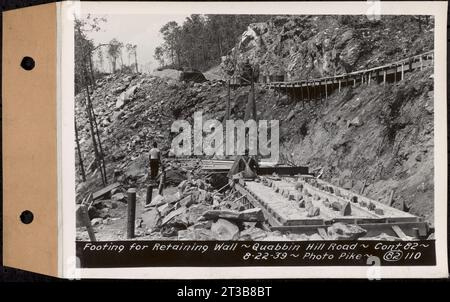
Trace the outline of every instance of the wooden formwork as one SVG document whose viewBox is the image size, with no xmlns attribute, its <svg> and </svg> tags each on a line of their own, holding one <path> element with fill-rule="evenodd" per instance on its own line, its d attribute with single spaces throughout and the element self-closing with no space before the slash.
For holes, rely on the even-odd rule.
<svg viewBox="0 0 450 302">
<path fill-rule="evenodd" d="M 240 179 L 235 185 L 236 190 L 244 196 L 249 206 L 261 208 L 272 229 L 285 232 L 310 234 L 317 233 L 319 229 L 325 229 L 334 223 L 339 222 L 357 225 L 363 228 L 367 231 L 366 237 L 374 237 L 383 233 L 406 240 L 413 238 L 423 237 L 428 234 L 428 224 L 419 217 L 399 210 L 369 198 L 315 179 L 309 182 L 303 179 L 286 178 L 282 180 L 272 180 L 270 185 L 259 182 Z M 300 196 L 300 199 L 310 201 L 314 207 L 318 207 L 320 211 L 319 216 L 308 217 L 308 211 L 303 207 L 299 206 L 299 201 L 293 196 Z M 350 203 L 351 215 L 344 215 L 327 205 L 334 202 L 345 204 Z M 365 206 L 371 203 L 371 210 Z M 373 209 L 380 209 L 376 213 Z"/>
</svg>

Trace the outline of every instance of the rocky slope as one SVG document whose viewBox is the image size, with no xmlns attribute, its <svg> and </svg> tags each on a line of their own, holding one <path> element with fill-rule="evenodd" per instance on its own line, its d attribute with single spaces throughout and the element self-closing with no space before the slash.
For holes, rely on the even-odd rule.
<svg viewBox="0 0 450 302">
<path fill-rule="evenodd" d="M 288 80 L 294 80 L 323 77 L 378 66 L 433 49 L 433 31 L 434 23 L 432 19 L 426 21 L 423 16 L 420 21 L 411 16 L 382 16 L 380 20 L 371 21 L 365 16 L 280 16 L 271 18 L 270 22 L 251 24 L 232 54 L 237 60 L 238 65 L 248 57 L 251 63 L 260 67 L 261 75 L 273 76 L 282 75 Z"/>
</svg>

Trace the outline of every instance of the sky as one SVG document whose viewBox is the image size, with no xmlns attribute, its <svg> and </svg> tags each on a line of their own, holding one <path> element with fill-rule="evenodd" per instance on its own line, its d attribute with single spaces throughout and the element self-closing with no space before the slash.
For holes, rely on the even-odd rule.
<svg viewBox="0 0 450 302">
<path fill-rule="evenodd" d="M 146 65 L 150 63 L 149 68 L 151 71 L 159 65 L 153 57 L 154 51 L 157 46 L 161 45 L 163 41 L 162 36 L 159 31 L 161 27 L 170 21 L 175 21 L 181 25 L 188 15 L 143 15 L 145 14 L 121 15 L 116 14 L 112 15 L 101 15 L 106 18 L 108 22 L 100 24 L 101 30 L 97 32 L 92 32 L 88 33 L 88 37 L 93 40 L 95 45 L 105 43 L 107 43 L 114 38 L 120 41 L 125 45 L 128 43 L 137 44 L 137 56 L 139 65 Z M 123 55 L 124 64 L 128 63 L 128 57 L 124 50 Z M 101 17 L 98 15 L 92 15 L 92 17 Z"/>
</svg>

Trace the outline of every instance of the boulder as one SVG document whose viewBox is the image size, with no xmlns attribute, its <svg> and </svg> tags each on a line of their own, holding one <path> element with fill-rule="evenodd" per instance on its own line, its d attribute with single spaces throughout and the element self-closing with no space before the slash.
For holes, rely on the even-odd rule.
<svg viewBox="0 0 450 302">
<path fill-rule="evenodd" d="M 342 207 L 342 209 L 340 211 L 340 215 L 343 216 L 351 216 L 352 211 L 351 207 L 351 203 L 350 202 L 346 202 Z"/>
<path fill-rule="evenodd" d="M 333 201 L 331 204 L 331 208 L 336 211 L 341 211 L 343 209 L 343 205 L 339 202 L 337 201 Z"/>
<path fill-rule="evenodd" d="M 117 193 L 112 196 L 112 200 L 117 201 L 126 202 L 126 198 L 125 194 L 121 193 Z"/>
<path fill-rule="evenodd" d="M 187 208 L 194 204 L 194 198 L 193 200 L 192 195 L 187 195 L 189 196 L 186 196 L 180 200 L 179 199 L 178 204 Z"/>
<path fill-rule="evenodd" d="M 95 218 L 91 220 L 91 224 L 92 226 L 96 226 L 102 224 L 103 222 L 103 218 Z"/>
<path fill-rule="evenodd" d="M 129 88 L 125 91 L 120 94 L 116 101 L 116 108 L 119 109 L 120 109 L 132 99 L 136 91 L 138 90 L 139 86 L 140 85 L 136 85 Z"/>
<path fill-rule="evenodd" d="M 383 209 L 379 208 L 375 208 L 374 212 L 376 213 L 374 214 L 380 215 L 384 215 L 384 213 Z"/>
<path fill-rule="evenodd" d="M 327 231 L 329 236 L 332 240 L 355 240 L 359 238 L 364 236 L 367 232 L 366 230 L 357 225 L 345 224 L 340 222 L 338 222 L 329 227 L 328 227 Z"/>
<path fill-rule="evenodd" d="M 211 230 L 207 229 L 192 229 L 188 228 L 188 229 L 178 231 L 178 240 L 201 240 L 205 241 L 207 240 L 211 240 L 215 237 L 214 236 Z"/>
<path fill-rule="evenodd" d="M 204 213 L 203 212 L 203 217 L 208 220 L 215 220 L 221 218 L 228 219 L 232 219 L 236 220 L 240 218 L 239 217 L 240 213 L 236 211 L 230 210 L 210 210 Z"/>
<path fill-rule="evenodd" d="M 211 229 L 213 235 L 216 240 L 237 240 L 239 235 L 239 230 L 238 226 L 237 226 L 231 222 L 225 219 L 219 219 L 214 223 L 212 224 Z"/>
<path fill-rule="evenodd" d="M 238 218 L 238 219 L 242 221 L 253 222 L 261 222 L 265 221 L 265 218 L 262 209 L 258 208 L 254 208 L 246 210 L 245 210 L 239 213 Z"/>
<path fill-rule="evenodd" d="M 181 81 L 198 83 L 202 83 L 207 81 L 207 80 L 203 74 L 198 70 L 193 69 L 191 70 L 187 70 L 180 73 L 179 80 Z"/>
<path fill-rule="evenodd" d="M 159 224 L 161 222 L 161 218 L 159 213 L 158 210 L 153 208 L 153 209 L 148 210 L 143 213 L 142 216 L 143 223 L 145 224 L 148 229 L 152 230 L 156 228 Z"/>
<path fill-rule="evenodd" d="M 161 225 L 164 225 L 170 221 L 175 217 L 182 214 L 186 214 L 186 207 L 181 207 L 175 210 L 174 210 L 165 216 L 162 220 Z M 187 222 L 187 217 L 186 219 L 186 224 Z"/>
<path fill-rule="evenodd" d="M 267 237 L 267 233 L 263 230 L 259 228 L 255 227 L 251 227 L 240 232 L 240 240 L 253 241 L 261 240 Z"/>
<path fill-rule="evenodd" d="M 307 217 L 312 217 L 319 216 L 320 214 L 320 208 L 313 206 L 311 206 L 308 211 Z"/>
<path fill-rule="evenodd" d="M 163 203 L 167 203 L 164 197 L 164 196 L 157 194 L 152 200 L 149 205 L 145 206 L 148 207 L 155 207 L 165 204 Z"/>
<path fill-rule="evenodd" d="M 353 126 L 358 127 L 363 125 L 363 123 L 360 119 L 359 117 L 356 117 L 352 120 L 347 122 L 347 127 L 349 127 Z"/>
</svg>

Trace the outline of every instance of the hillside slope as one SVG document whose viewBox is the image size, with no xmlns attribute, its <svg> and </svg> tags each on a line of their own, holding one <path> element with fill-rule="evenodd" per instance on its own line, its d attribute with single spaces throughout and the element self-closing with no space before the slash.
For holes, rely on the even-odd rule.
<svg viewBox="0 0 450 302">
<path fill-rule="evenodd" d="M 404 81 L 384 86 L 374 83 L 345 88 L 340 92 L 334 92 L 327 100 L 306 102 L 292 101 L 281 91 L 268 90 L 257 84 L 256 100 L 259 119 L 279 119 L 281 125 L 280 134 L 282 159 L 298 165 L 306 165 L 315 171 L 323 170 L 322 178 L 359 192 L 364 182 L 366 186 L 364 194 L 387 203 L 394 188 L 394 206 L 421 216 L 433 224 L 434 173 L 433 162 L 433 89 L 433 69 L 427 69 L 407 74 Z M 227 95 L 227 87 L 223 81 L 215 80 L 199 84 L 189 84 L 145 74 L 133 75 L 114 74 L 97 81 L 98 86 L 92 97 L 103 141 L 109 178 L 115 170 L 123 176 L 119 179 L 126 186 L 144 186 L 147 169 L 147 153 L 151 142 L 157 141 L 164 152 L 168 152 L 173 136 L 170 132 L 171 123 L 178 118 L 192 122 L 193 112 L 202 111 L 204 119 L 214 118 L 224 120 Z M 399 27 L 390 26 L 390 32 L 381 30 L 387 26 L 382 23 L 372 23 L 379 33 L 368 35 L 372 38 L 366 41 L 364 37 L 346 39 L 346 32 L 352 31 L 352 37 L 362 30 L 353 28 L 359 23 L 338 27 L 339 20 L 316 22 L 312 19 L 300 18 L 296 21 L 287 18 L 265 24 L 254 24 L 251 28 L 273 27 L 275 32 L 285 32 L 278 42 L 268 43 L 269 36 L 262 35 L 266 52 L 250 40 L 240 51 L 239 58 L 251 55 L 261 66 L 275 72 L 275 67 L 292 71 L 291 77 L 308 78 L 342 72 L 343 64 L 330 64 L 329 52 L 340 48 L 340 56 L 353 70 L 385 64 L 432 48 L 432 31 L 424 25 L 420 34 L 414 21 L 388 20 L 392 22 L 405 23 L 401 32 L 394 30 Z M 93 160 L 89 129 L 83 103 L 83 96 L 79 94 L 76 98 L 76 110 L 85 165 Z M 232 91 L 232 119 L 243 118 L 250 87 L 241 87 Z M 92 164 L 87 183 L 78 182 L 77 192 L 82 193 L 101 186 L 100 177 L 91 173 L 96 169 Z M 322 45 L 321 51 L 317 51 L 317 45 Z"/>
<path fill-rule="evenodd" d="M 234 49 L 232 57 L 236 59 L 238 66 L 247 58 L 260 68 L 261 75 L 270 76 L 284 76 L 286 80 L 297 80 L 315 78 L 334 75 L 379 66 L 433 49 L 433 42 L 434 24 L 433 19 L 418 19 L 412 16 L 382 16 L 380 20 L 369 21 L 366 16 L 278 16 L 273 18 L 268 22 L 251 24 L 242 36 L 241 41 Z"/>
</svg>

